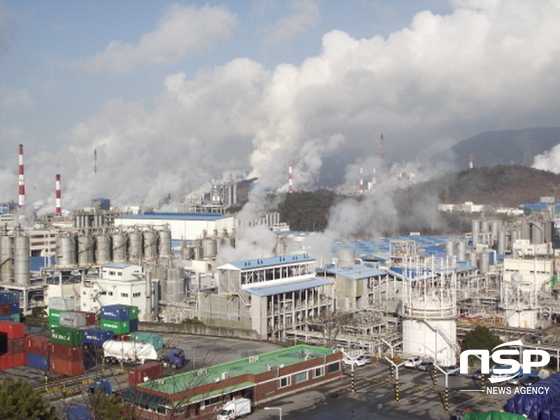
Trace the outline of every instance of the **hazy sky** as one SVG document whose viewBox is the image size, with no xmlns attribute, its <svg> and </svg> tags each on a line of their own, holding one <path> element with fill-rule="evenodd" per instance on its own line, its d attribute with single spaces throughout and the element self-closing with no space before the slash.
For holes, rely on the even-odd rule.
<svg viewBox="0 0 560 420">
<path fill-rule="evenodd" d="M 388 161 L 412 160 L 484 131 L 558 125 L 560 87 L 560 0 L 400 0 L 204 1 L 108 0 L 0 0 L 0 201 L 17 200 L 17 144 L 25 146 L 27 204 L 54 210 L 54 174 L 62 174 L 63 206 L 82 206 L 99 196 L 110 198 L 113 204 L 153 204 L 164 195 L 183 196 L 213 179 L 240 173 L 260 177 L 262 186 L 286 189 L 288 161 L 294 164 L 294 187 L 312 187 L 325 157 L 345 147 L 363 147 L 369 160 L 379 156 L 379 136 L 384 133 Z M 97 174 L 93 173 L 94 150 L 98 155 Z"/>
</svg>

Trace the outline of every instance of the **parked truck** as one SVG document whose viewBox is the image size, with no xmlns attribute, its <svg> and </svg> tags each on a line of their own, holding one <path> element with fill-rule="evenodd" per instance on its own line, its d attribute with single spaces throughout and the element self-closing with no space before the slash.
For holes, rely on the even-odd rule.
<svg viewBox="0 0 560 420">
<path fill-rule="evenodd" d="M 231 420 L 251 414 L 251 400 L 247 398 L 238 398 L 230 401 L 225 404 L 222 408 L 217 417 L 217 420 Z"/>
<path fill-rule="evenodd" d="M 174 369 L 185 366 L 186 362 L 183 350 L 175 348 L 163 348 L 157 351 L 153 344 L 136 341 L 128 341 L 108 340 L 103 343 L 103 355 L 105 362 L 114 364 L 123 362 L 128 363 L 143 364 L 147 361 L 162 361 L 164 365 Z"/>
</svg>

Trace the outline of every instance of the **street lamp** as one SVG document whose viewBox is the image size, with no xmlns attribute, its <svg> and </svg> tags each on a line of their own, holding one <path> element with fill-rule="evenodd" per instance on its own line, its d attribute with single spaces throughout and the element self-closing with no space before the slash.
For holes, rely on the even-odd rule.
<svg viewBox="0 0 560 420">
<path fill-rule="evenodd" d="M 282 420 L 282 408 L 280 407 L 264 407 L 265 410 L 279 410 L 279 420 Z"/>
</svg>

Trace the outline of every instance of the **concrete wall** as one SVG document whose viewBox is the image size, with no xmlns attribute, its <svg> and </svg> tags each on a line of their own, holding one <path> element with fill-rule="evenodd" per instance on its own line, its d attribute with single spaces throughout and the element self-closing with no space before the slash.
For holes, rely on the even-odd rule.
<svg viewBox="0 0 560 420">
<path fill-rule="evenodd" d="M 140 322 L 140 330 L 158 333 L 174 333 L 198 335 L 202 335 L 223 337 L 261 341 L 256 331 L 250 329 L 232 328 L 205 325 L 183 324 L 169 324 L 145 322 Z"/>
</svg>

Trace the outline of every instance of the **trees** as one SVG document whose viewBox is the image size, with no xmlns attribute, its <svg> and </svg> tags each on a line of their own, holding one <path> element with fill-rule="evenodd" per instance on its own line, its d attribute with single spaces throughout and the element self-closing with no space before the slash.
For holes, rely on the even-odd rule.
<svg viewBox="0 0 560 420">
<path fill-rule="evenodd" d="M 55 410 L 49 403 L 43 401 L 41 393 L 34 391 L 30 384 L 21 379 L 15 380 L 7 378 L 4 379 L 0 388 L 0 419 L 5 420 L 58 420 Z"/>
<path fill-rule="evenodd" d="M 461 346 L 463 351 L 472 349 L 476 349 L 487 350 L 490 352 L 498 345 L 502 344 L 502 342 L 498 337 L 494 336 L 488 328 L 484 326 L 479 325 L 473 330 L 466 333 Z M 471 357 L 469 361 L 470 363 L 473 359 Z"/>
</svg>

